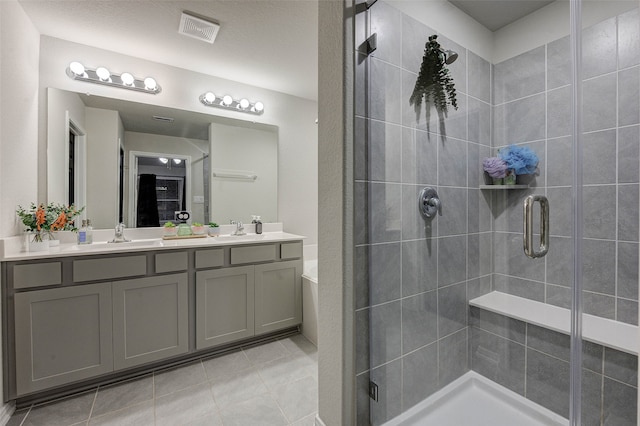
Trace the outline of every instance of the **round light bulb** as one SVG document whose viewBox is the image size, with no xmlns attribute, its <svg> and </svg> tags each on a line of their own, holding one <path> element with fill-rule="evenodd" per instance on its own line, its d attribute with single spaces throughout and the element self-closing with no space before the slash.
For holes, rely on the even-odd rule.
<svg viewBox="0 0 640 426">
<path fill-rule="evenodd" d="M 182 161 L 183 160 L 179 159 L 175 158 L 177 159 L 173 159 L 173 162 L 177 165 L 181 163 Z"/>
<path fill-rule="evenodd" d="M 84 75 L 85 71 L 85 68 L 81 63 L 77 62 L 71 62 L 69 66 L 69 67 L 73 74 L 77 75 L 75 76 L 80 76 Z"/>
<path fill-rule="evenodd" d="M 105 81 L 109 80 L 110 76 L 110 74 L 109 70 L 104 67 L 99 67 L 96 69 L 96 73 L 100 80 Z"/>
<path fill-rule="evenodd" d="M 127 86 L 132 86 L 134 82 L 134 77 L 129 73 L 125 72 L 120 76 L 123 83 L 124 84 Z"/>
<path fill-rule="evenodd" d="M 230 106 L 233 101 L 232 97 L 229 95 L 225 95 L 223 98 L 222 103 L 226 106 Z"/>
<path fill-rule="evenodd" d="M 249 102 L 248 100 L 243 98 L 244 99 L 241 99 L 239 104 L 240 108 L 245 109 L 249 107 Z"/>
<path fill-rule="evenodd" d="M 261 102 L 259 101 L 255 103 L 254 106 L 255 111 L 260 112 L 264 110 L 264 104 Z"/>
<path fill-rule="evenodd" d="M 166 164 L 168 163 L 168 159 L 163 157 L 160 157 L 159 160 L 161 163 Z"/>
<path fill-rule="evenodd" d="M 158 87 L 157 86 L 156 80 L 150 77 L 146 77 L 144 81 L 145 88 L 148 90 L 154 90 Z"/>
<path fill-rule="evenodd" d="M 212 92 L 208 92 L 204 94 L 204 99 L 206 103 L 211 104 L 215 101 L 216 97 L 214 93 Z"/>
</svg>

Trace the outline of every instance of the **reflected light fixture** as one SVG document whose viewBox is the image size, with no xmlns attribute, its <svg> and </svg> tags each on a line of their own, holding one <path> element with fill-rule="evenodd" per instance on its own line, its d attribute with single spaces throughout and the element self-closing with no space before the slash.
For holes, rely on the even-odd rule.
<svg viewBox="0 0 640 426">
<path fill-rule="evenodd" d="M 160 93 L 162 89 L 153 78 L 149 77 L 142 79 L 135 78 L 133 75 L 127 72 L 120 74 L 111 73 L 106 67 L 101 66 L 95 69 L 86 68 L 82 63 L 75 61 L 70 63 L 66 70 L 66 74 L 71 78 L 75 80 L 128 89 L 146 93 L 155 94 Z"/>
<path fill-rule="evenodd" d="M 168 159 L 163 157 L 160 157 L 158 158 L 161 163 L 166 164 L 167 164 L 169 160 Z"/>
<path fill-rule="evenodd" d="M 175 158 L 174 157 L 173 162 L 177 165 L 181 164 L 182 160 L 177 158 Z"/>
<path fill-rule="evenodd" d="M 206 92 L 199 97 L 201 103 L 206 106 L 215 107 L 243 112 L 256 115 L 261 115 L 264 111 L 264 104 L 259 101 L 252 103 L 247 99 L 245 98 L 238 100 L 233 99 L 230 95 L 217 95 L 212 92 Z"/>
</svg>

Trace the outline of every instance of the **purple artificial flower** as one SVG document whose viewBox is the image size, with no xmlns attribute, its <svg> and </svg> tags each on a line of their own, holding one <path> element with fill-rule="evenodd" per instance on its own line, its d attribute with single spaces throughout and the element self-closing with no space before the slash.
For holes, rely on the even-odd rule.
<svg viewBox="0 0 640 426">
<path fill-rule="evenodd" d="M 496 178 L 503 178 L 506 176 L 507 168 L 507 163 L 498 157 L 488 157 L 483 160 L 483 168 L 491 177 Z"/>
</svg>

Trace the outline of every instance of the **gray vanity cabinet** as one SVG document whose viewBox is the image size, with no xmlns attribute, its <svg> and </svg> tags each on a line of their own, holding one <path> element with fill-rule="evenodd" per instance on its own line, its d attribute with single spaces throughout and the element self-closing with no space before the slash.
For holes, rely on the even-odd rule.
<svg viewBox="0 0 640 426">
<path fill-rule="evenodd" d="M 187 353 L 189 349 L 188 336 L 188 273 L 181 273 L 113 282 L 113 334 L 114 368 L 117 370 L 164 359 L 169 357 Z"/>
<path fill-rule="evenodd" d="M 302 304 L 301 287 L 302 261 L 286 261 L 259 265 L 255 265 L 255 335 L 262 334 L 297 325 L 302 322 Z"/>
<path fill-rule="evenodd" d="M 196 275 L 196 349 L 202 349 L 253 336 L 254 332 L 254 266 L 245 266 L 212 270 L 198 271 Z"/>
<path fill-rule="evenodd" d="M 104 374 L 113 371 L 111 283 L 102 283 L 23 292 L 15 294 L 15 339 L 16 385 L 18 394 L 25 394 Z"/>
</svg>

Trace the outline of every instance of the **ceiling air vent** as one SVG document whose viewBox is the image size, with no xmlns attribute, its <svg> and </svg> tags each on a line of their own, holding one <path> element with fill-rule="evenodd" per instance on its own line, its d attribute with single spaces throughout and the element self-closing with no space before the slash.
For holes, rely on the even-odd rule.
<svg viewBox="0 0 640 426">
<path fill-rule="evenodd" d="M 157 116 L 155 116 L 154 114 L 153 119 L 158 121 L 170 123 L 174 122 L 174 118 L 169 117 Z"/>
<path fill-rule="evenodd" d="M 179 31 L 179 33 L 194 38 L 213 44 L 220 28 L 219 24 L 197 17 L 193 16 L 187 13 L 183 12 L 181 16 Z"/>
</svg>

